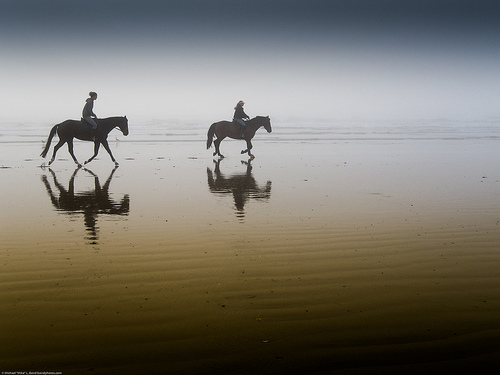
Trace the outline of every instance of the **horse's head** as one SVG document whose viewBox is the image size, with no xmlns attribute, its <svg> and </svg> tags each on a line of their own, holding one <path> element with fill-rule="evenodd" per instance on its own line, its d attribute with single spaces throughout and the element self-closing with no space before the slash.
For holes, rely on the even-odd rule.
<svg viewBox="0 0 500 375">
<path fill-rule="evenodd" d="M 269 116 L 263 117 L 264 121 L 263 125 L 267 132 L 270 133 L 272 132 L 272 129 Z"/>
<path fill-rule="evenodd" d="M 118 126 L 121 131 L 122 132 L 124 136 L 127 136 L 129 134 L 128 125 L 128 120 L 126 116 L 125 116 L 121 118 Z"/>
</svg>

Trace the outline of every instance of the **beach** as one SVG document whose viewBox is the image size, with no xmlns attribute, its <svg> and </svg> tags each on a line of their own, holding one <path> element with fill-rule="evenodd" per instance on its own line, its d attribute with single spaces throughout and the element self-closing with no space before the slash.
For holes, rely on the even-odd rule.
<svg viewBox="0 0 500 375">
<path fill-rule="evenodd" d="M 414 122 L 388 121 L 272 121 L 273 133 L 260 129 L 253 140 L 255 160 L 240 154 L 245 142 L 226 139 L 220 144 L 224 159 L 212 157 L 213 149 L 206 150 L 207 124 L 171 120 L 148 122 L 129 119 L 130 134 L 126 137 L 116 130 L 109 133 L 110 146 L 119 164 L 116 168 L 103 148 L 93 162 L 78 169 L 64 145 L 52 166 L 39 155 L 52 125 L 0 124 L 1 263 L 0 296 L 0 371 L 56 371 L 66 374 L 288 374 L 295 373 L 376 374 L 438 372 L 458 369 L 483 373 L 500 368 L 500 287 L 499 281 L 500 209 L 500 131 L 494 121 L 463 122 L 442 120 Z M 78 141 L 74 151 L 81 163 L 92 154 L 92 144 Z"/>
</svg>

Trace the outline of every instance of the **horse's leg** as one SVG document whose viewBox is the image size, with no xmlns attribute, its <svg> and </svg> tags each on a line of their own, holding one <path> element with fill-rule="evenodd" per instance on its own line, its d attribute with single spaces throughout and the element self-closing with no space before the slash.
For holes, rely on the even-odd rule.
<svg viewBox="0 0 500 375">
<path fill-rule="evenodd" d="M 213 156 L 217 155 L 222 158 L 224 158 L 224 157 L 220 152 L 220 145 L 221 141 L 226 137 L 222 137 L 214 140 L 215 152 L 214 151 Z"/>
<path fill-rule="evenodd" d="M 254 155 L 251 154 L 251 150 L 253 147 L 253 146 L 250 140 L 246 140 L 247 144 L 247 148 L 246 150 L 242 150 L 241 153 L 241 154 L 248 153 L 248 154 L 253 160 L 254 156 Z"/>
<path fill-rule="evenodd" d="M 93 156 L 83 163 L 85 164 L 85 165 L 89 163 L 97 156 L 100 146 L 100 142 L 96 141 L 95 143 L 94 141 L 94 152 Z"/>
<path fill-rule="evenodd" d="M 48 164 L 49 166 L 54 162 L 57 151 L 63 146 L 66 141 L 64 141 L 60 139 L 58 143 L 54 146 L 53 154 L 51 159 Z"/>
<path fill-rule="evenodd" d="M 103 140 L 102 143 L 104 147 L 110 156 L 112 160 L 115 164 L 117 167 L 118 165 L 118 164 L 115 159 L 112 153 L 107 140 Z"/>
<path fill-rule="evenodd" d="M 82 166 L 81 165 L 78 161 L 75 155 L 74 156 L 73 145 L 73 139 L 71 139 L 67 141 L 68 146 L 68 150 L 74 161 L 78 166 Z"/>
<path fill-rule="evenodd" d="M 215 150 L 213 154 L 213 156 L 217 155 L 219 153 L 219 149 L 220 141 L 218 137 L 217 139 L 215 139 L 213 143 L 214 145 Z"/>
</svg>

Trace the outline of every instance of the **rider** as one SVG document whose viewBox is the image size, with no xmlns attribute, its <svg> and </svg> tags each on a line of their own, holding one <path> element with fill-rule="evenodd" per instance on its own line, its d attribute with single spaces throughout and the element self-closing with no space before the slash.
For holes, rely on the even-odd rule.
<svg viewBox="0 0 500 375">
<path fill-rule="evenodd" d="M 243 107 L 245 103 L 241 100 L 236 104 L 235 108 L 235 111 L 233 117 L 233 121 L 234 121 L 241 126 L 241 137 L 244 138 L 244 133 L 245 125 L 244 119 L 249 119 L 249 116 L 244 112 Z"/>
<path fill-rule="evenodd" d="M 83 109 L 82 114 L 82 118 L 92 126 L 92 130 L 91 133 L 95 141 L 95 137 L 97 130 L 97 124 L 95 120 L 97 117 L 93 111 L 93 107 L 94 103 L 98 96 L 96 92 L 91 91 L 89 94 L 89 98 L 86 99 L 86 103 Z"/>
</svg>

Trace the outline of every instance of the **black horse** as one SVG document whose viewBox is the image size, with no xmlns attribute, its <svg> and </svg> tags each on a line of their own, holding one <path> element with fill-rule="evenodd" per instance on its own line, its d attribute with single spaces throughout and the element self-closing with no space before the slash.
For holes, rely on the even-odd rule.
<svg viewBox="0 0 500 375">
<path fill-rule="evenodd" d="M 235 139 L 245 139 L 247 144 L 247 149 L 241 151 L 241 154 L 247 153 L 253 159 L 254 157 L 251 153 L 252 145 L 251 140 L 254 136 L 257 130 L 263 125 L 269 134 L 272 130 L 269 116 L 258 116 L 247 121 L 244 130 L 244 136 L 242 137 L 240 125 L 234 122 L 228 121 L 222 121 L 212 124 L 209 129 L 207 136 L 207 150 L 211 147 L 213 141 L 215 147 L 215 151 L 212 156 L 218 155 L 224 157 L 220 152 L 219 147 L 222 140 L 227 137 Z M 213 140 L 214 135 L 217 137 L 214 141 Z"/>
<path fill-rule="evenodd" d="M 94 140 L 91 131 L 91 126 L 85 122 L 74 120 L 67 120 L 54 126 L 51 130 L 43 152 L 40 155 L 45 158 L 49 150 L 52 139 L 57 132 L 60 141 L 55 145 L 52 157 L 49 163 L 50 166 L 55 158 L 57 151 L 61 147 L 67 142 L 69 152 L 76 164 L 81 165 L 76 158 L 73 151 L 73 137 L 81 140 L 94 142 L 94 155 L 84 163 L 86 164 L 92 161 L 97 156 L 101 143 L 107 151 L 115 165 L 118 165 L 109 147 L 107 139 L 109 132 L 117 126 L 126 137 L 129 134 L 127 117 L 114 117 L 99 119 L 97 120 L 98 126 L 97 132 Z"/>
</svg>

